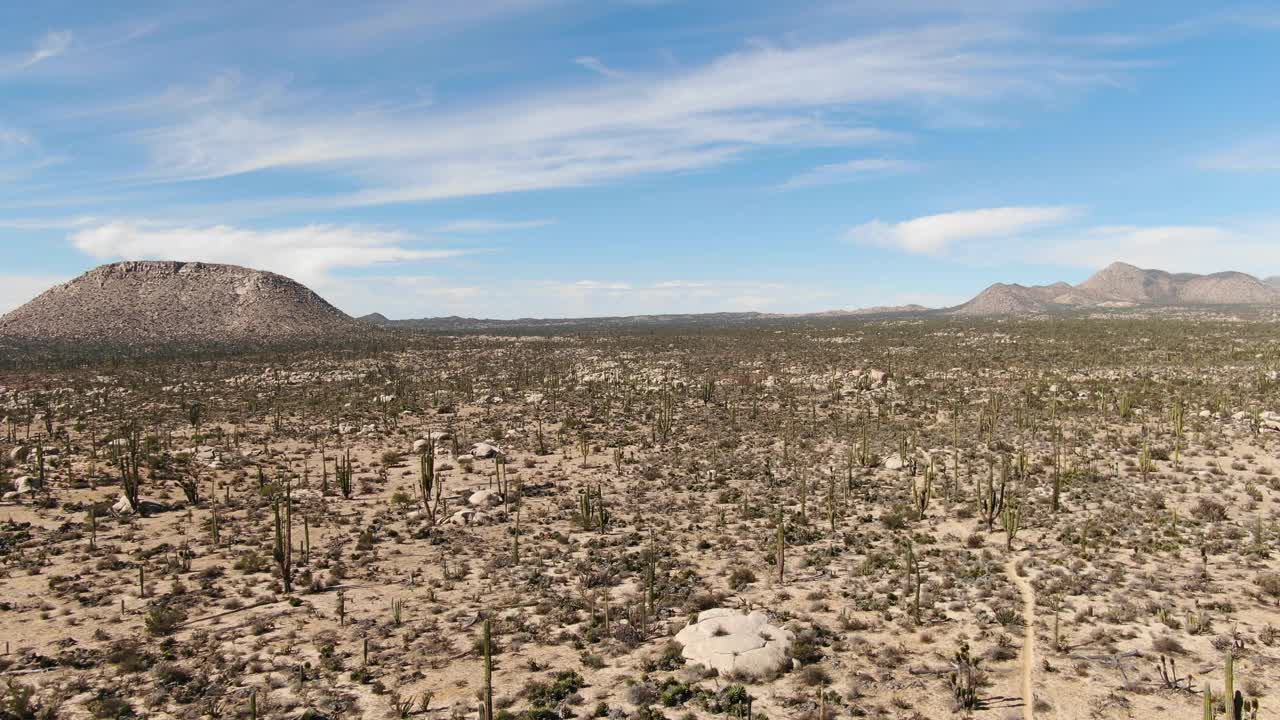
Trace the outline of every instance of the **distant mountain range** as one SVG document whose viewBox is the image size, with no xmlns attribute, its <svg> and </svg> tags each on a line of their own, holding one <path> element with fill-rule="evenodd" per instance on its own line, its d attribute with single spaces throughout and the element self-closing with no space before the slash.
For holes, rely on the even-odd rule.
<svg viewBox="0 0 1280 720">
<path fill-rule="evenodd" d="M 465 330 L 542 329 L 567 328 L 587 326 L 602 327 L 623 327 L 681 325 L 698 325 L 713 326 L 763 320 L 799 318 L 847 317 L 932 312 L 929 308 L 919 305 L 883 306 L 858 309 L 834 310 L 803 314 L 784 314 L 753 312 L 733 312 L 616 316 L 542 319 L 538 318 L 503 319 L 488 319 L 453 316 L 415 319 L 391 320 L 378 312 L 361 316 L 356 320 L 383 327 L 437 331 Z"/>
<path fill-rule="evenodd" d="M 1184 273 L 1176 274 L 1154 269 L 1144 269 L 1117 261 L 1075 286 L 1062 282 L 1044 286 L 1027 286 L 999 283 L 992 285 L 968 302 L 945 311 L 950 314 L 969 316 L 1021 316 L 1082 309 L 1112 309 L 1154 307 L 1189 307 L 1257 305 L 1280 305 L 1280 276 L 1263 280 L 1241 272 L 1224 272 L 1207 275 Z"/>
<path fill-rule="evenodd" d="M 1063 282 L 1042 286 L 995 283 L 970 300 L 956 307 L 932 309 L 920 305 L 886 306 L 796 314 L 775 314 L 754 312 L 675 315 L 649 315 L 585 318 L 499 320 L 457 317 L 390 320 L 377 312 L 357 319 L 378 326 L 438 331 L 593 326 L 623 326 L 677 324 L 716 324 L 790 318 L 830 318 L 864 316 L 929 316 L 1028 317 L 1061 313 L 1152 308 L 1181 308 L 1241 306 L 1280 306 L 1280 276 L 1261 279 L 1241 272 L 1225 272 L 1206 275 L 1167 272 L 1115 262 L 1076 286 Z"/>
<path fill-rule="evenodd" d="M 670 326 L 719 326 L 770 320 L 858 317 L 928 317 L 935 316 L 1020 317 L 1147 308 L 1215 308 L 1252 306 L 1280 310 L 1280 276 L 1263 279 L 1235 271 L 1208 275 L 1176 274 L 1116 262 L 1076 286 L 1063 282 L 1042 286 L 996 283 L 963 305 L 932 310 L 919 305 L 891 306 L 790 315 L 749 312 L 648 315 L 584 318 L 491 320 L 455 316 L 392 321 L 377 312 L 354 320 L 301 284 L 273 273 L 229 265 L 166 261 L 132 261 L 103 265 L 52 289 L 0 318 L 0 338 L 60 342 L 109 344 L 232 341 L 261 341 L 377 332 L 376 328 L 398 328 L 442 332 L 527 329 L 553 332 L 592 328 L 636 328 Z"/>
</svg>

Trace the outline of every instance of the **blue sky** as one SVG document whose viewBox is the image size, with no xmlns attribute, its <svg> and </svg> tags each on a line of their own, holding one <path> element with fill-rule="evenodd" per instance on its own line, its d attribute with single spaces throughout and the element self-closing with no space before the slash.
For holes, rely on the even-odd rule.
<svg viewBox="0 0 1280 720">
<path fill-rule="evenodd" d="M 1030 0 L 901 0 L 891 3 L 826 0 L 493 0 L 341 3 L 232 1 L 206 4 L 49 2 L 0 5 L 0 312 L 102 262 L 130 257 L 229 262 L 279 271 L 306 283 L 349 312 L 411 317 L 453 314 L 504 317 L 750 310 L 796 312 L 913 302 L 936 306 L 960 302 L 994 281 L 1075 282 L 1114 259 L 1178 271 L 1280 273 L 1280 11 L 1273 6 Z"/>
</svg>

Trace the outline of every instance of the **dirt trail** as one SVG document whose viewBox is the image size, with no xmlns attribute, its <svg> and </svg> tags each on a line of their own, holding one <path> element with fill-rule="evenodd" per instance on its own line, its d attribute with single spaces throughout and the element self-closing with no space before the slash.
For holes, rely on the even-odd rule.
<svg viewBox="0 0 1280 720">
<path fill-rule="evenodd" d="M 1018 589 L 1023 601 L 1024 640 L 1021 655 L 1021 677 L 1023 701 L 1023 720 L 1034 720 L 1033 672 L 1035 660 L 1035 626 L 1036 616 L 1034 591 L 1029 582 L 1017 573 L 1017 559 L 1010 559 L 1006 565 L 1006 573 Z"/>
</svg>

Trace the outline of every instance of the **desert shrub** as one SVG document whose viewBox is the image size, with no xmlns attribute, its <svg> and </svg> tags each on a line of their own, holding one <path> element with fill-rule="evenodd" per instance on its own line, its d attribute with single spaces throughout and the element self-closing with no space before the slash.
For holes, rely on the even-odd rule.
<svg viewBox="0 0 1280 720">
<path fill-rule="evenodd" d="M 186 613 L 179 608 L 166 603 L 154 603 L 148 609 L 144 619 L 144 623 L 148 633 L 158 636 L 169 635 L 176 631 L 179 626 L 186 618 Z"/>
<path fill-rule="evenodd" d="M 267 559 L 262 555 L 254 551 L 247 551 L 238 557 L 233 566 L 237 570 L 245 574 L 252 574 L 256 573 L 267 572 L 271 566 Z"/>
<path fill-rule="evenodd" d="M 551 683 L 534 680 L 528 682 L 522 692 L 532 706 L 552 708 L 576 693 L 585 684 L 581 675 L 575 671 L 561 671 L 554 674 Z"/>
<path fill-rule="evenodd" d="M 1270 596 L 1280 602 L 1280 573 L 1274 572 L 1265 572 L 1259 574 L 1255 580 L 1255 582 L 1263 593 Z"/>
<path fill-rule="evenodd" d="M 816 665 L 811 665 L 803 667 L 799 674 L 799 680 L 801 684 L 808 686 L 825 686 L 831 684 L 831 676 L 826 670 Z"/>
<path fill-rule="evenodd" d="M 738 591 L 745 587 L 751 583 L 756 582 L 757 578 L 754 572 L 748 568 L 741 567 L 733 570 L 729 577 L 728 584 L 731 590 Z"/>
<path fill-rule="evenodd" d="M 1222 504 L 1207 498 L 1201 497 L 1191 511 L 1192 516 L 1205 522 L 1217 522 L 1225 520 L 1227 516 L 1226 509 Z"/>
</svg>

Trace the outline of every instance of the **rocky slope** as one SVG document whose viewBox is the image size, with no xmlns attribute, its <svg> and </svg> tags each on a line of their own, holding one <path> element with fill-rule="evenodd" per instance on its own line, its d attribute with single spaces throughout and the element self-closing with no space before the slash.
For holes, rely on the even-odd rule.
<svg viewBox="0 0 1280 720">
<path fill-rule="evenodd" d="M 1204 275 L 1188 273 L 1175 274 L 1160 270 L 1140 268 L 1117 261 L 1076 286 L 1060 282 L 1049 286 L 993 285 L 965 304 L 949 310 L 949 314 L 975 316 L 1030 315 L 1081 308 L 1114 308 L 1160 306 L 1280 305 L 1280 287 L 1244 273 L 1226 272 Z"/>
<path fill-rule="evenodd" d="M 103 265 L 52 289 L 0 318 L 0 336 L 58 342 L 129 343 L 263 341 L 331 335 L 357 330 L 363 327 L 298 282 L 273 273 L 229 265 L 167 261 L 132 261 Z"/>
</svg>

